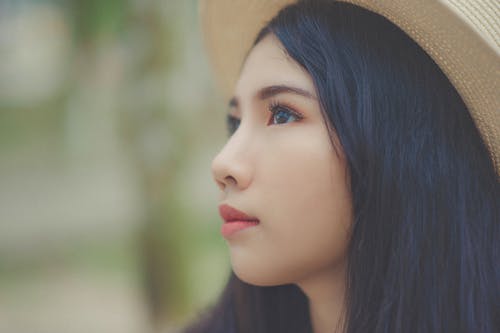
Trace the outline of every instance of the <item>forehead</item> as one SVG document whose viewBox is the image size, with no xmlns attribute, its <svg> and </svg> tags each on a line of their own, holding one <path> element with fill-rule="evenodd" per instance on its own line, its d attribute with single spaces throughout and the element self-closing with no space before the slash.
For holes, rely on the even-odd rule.
<svg viewBox="0 0 500 333">
<path fill-rule="evenodd" d="M 261 87 L 282 84 L 296 86 L 311 92 L 315 91 L 313 82 L 307 71 L 291 58 L 286 52 L 283 46 L 275 36 L 271 34 L 262 39 L 259 43 L 255 45 L 248 55 L 243 66 L 237 83 L 235 89 L 235 96 L 243 96 L 247 94 L 251 94 Z"/>
</svg>

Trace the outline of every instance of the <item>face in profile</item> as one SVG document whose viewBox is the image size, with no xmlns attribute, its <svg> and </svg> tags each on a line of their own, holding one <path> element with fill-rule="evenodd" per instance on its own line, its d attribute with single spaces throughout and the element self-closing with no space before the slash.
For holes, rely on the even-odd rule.
<svg viewBox="0 0 500 333">
<path fill-rule="evenodd" d="M 229 205 L 259 220 L 257 225 L 243 229 L 226 237 L 233 270 L 240 279 L 251 284 L 265 286 L 302 282 L 328 272 L 343 270 L 349 230 L 352 220 L 352 206 L 346 162 L 340 149 L 337 155 L 333 148 L 327 127 L 323 118 L 313 81 L 306 71 L 289 57 L 276 37 L 269 34 L 257 44 L 249 54 L 243 67 L 230 104 L 229 114 L 234 131 L 228 141 L 212 162 L 212 170 L 214 178 L 221 191 L 221 204 Z"/>
</svg>

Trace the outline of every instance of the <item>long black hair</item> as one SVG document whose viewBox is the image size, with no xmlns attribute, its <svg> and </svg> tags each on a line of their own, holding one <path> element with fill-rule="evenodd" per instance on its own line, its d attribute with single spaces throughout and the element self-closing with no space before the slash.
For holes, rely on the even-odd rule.
<svg viewBox="0 0 500 333">
<path fill-rule="evenodd" d="M 348 333 L 386 332 L 457 333 L 465 332 L 486 333 L 500 332 L 500 264 L 499 248 L 500 194 L 499 179 L 488 151 L 462 99 L 444 74 L 427 53 L 400 29 L 382 16 L 349 3 L 316 0 L 300 2 L 284 8 L 257 36 L 256 43 L 269 34 L 277 36 L 287 53 L 310 74 L 317 90 L 324 117 L 338 137 L 348 162 L 354 211 L 347 261 L 348 265 L 345 323 L 344 331 Z M 311 332 L 307 298 L 296 285 L 264 287 L 250 285 L 238 279 L 232 271 L 226 288 L 215 306 L 184 332 L 243 333 Z"/>
</svg>

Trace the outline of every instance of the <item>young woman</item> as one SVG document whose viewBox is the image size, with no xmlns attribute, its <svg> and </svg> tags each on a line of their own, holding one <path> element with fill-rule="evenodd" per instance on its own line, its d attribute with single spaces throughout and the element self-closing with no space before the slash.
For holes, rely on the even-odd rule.
<svg viewBox="0 0 500 333">
<path fill-rule="evenodd" d="M 216 70 L 228 94 L 229 109 L 227 118 L 230 138 L 212 163 L 213 177 L 221 192 L 222 235 L 226 238 L 231 257 L 232 273 L 218 303 L 184 332 L 313 333 L 420 332 L 425 333 L 500 332 L 499 232 L 500 210 L 499 161 L 500 105 L 498 95 L 498 44 L 481 38 L 464 17 L 480 18 L 482 14 L 497 22 L 499 18 L 487 10 L 489 3 L 478 2 L 475 7 L 455 7 L 432 1 L 399 1 L 359 2 L 367 5 L 328 1 L 303 1 L 285 7 L 285 1 L 207 1 L 202 9 L 207 44 Z M 250 47 L 244 42 L 249 34 L 256 38 Z M 262 27 L 271 14 L 275 17 Z"/>
</svg>

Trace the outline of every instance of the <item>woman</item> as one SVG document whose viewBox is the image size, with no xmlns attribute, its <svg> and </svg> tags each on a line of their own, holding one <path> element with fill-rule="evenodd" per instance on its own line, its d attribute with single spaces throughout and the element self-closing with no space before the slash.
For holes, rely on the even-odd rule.
<svg viewBox="0 0 500 333">
<path fill-rule="evenodd" d="M 498 51 L 488 51 L 475 34 L 467 35 L 471 30 L 451 35 L 465 23 L 457 12 L 435 2 L 386 1 L 362 6 L 343 2 L 323 1 L 303 1 L 286 7 L 283 1 L 207 2 L 202 9 L 206 38 L 214 66 L 230 96 L 228 119 L 230 139 L 213 161 L 212 168 L 215 182 L 221 190 L 220 213 L 225 222 L 220 229 L 228 244 L 232 267 L 231 277 L 217 304 L 184 332 L 309 332 L 320 333 L 343 332 L 499 332 L 499 225 L 500 215 L 499 156 L 498 74 Z M 249 32 L 280 9 L 279 13 L 260 30 L 249 52 L 245 44 L 245 26 L 250 25 Z M 453 43 L 462 40 L 465 49 L 453 49 Z M 234 25 L 222 27 L 222 19 L 234 21 Z M 399 22 L 414 38 L 410 38 L 395 22 Z M 418 29 L 427 26 L 433 34 Z M 428 53 L 440 62 L 439 67 Z"/>
</svg>

